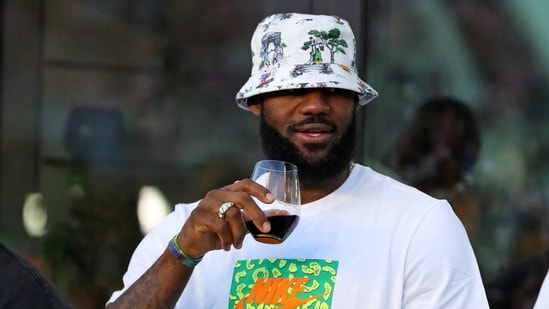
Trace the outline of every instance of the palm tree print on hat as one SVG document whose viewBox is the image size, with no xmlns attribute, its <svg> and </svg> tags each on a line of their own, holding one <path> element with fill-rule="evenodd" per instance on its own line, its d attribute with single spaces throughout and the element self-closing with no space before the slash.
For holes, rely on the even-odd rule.
<svg viewBox="0 0 549 309">
<path fill-rule="evenodd" d="M 309 60 L 307 63 L 300 65 L 296 65 L 295 69 L 290 73 L 294 77 L 301 75 L 306 72 L 316 72 L 326 74 L 330 74 L 334 72 L 329 65 L 335 63 L 335 54 L 339 52 L 345 54 L 347 54 L 345 50 L 348 46 L 347 42 L 343 39 L 340 39 L 340 31 L 338 28 L 334 28 L 329 31 L 310 30 L 308 33 L 310 35 L 309 40 L 305 42 L 301 48 L 303 50 L 310 50 L 309 54 L 310 56 Z M 326 48 L 330 53 L 330 63 L 323 62 L 322 53 Z"/>
<path fill-rule="evenodd" d="M 345 50 L 348 46 L 347 42 L 343 39 L 340 39 L 340 31 L 338 28 L 334 28 L 329 31 L 310 30 L 308 33 L 310 35 L 309 40 L 305 42 L 301 48 L 305 50 L 311 49 L 310 55 L 311 55 L 309 62 L 310 63 L 318 64 L 323 62 L 322 57 L 322 51 L 324 51 L 324 47 L 327 48 L 330 53 L 330 63 L 333 64 L 335 60 L 334 57 L 337 52 L 342 52 L 340 53 L 346 54 Z"/>
</svg>

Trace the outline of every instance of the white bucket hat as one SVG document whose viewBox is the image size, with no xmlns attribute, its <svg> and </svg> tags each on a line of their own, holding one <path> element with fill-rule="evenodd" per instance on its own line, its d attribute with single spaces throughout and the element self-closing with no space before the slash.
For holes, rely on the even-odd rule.
<svg viewBox="0 0 549 309">
<path fill-rule="evenodd" d="M 290 89 L 311 88 L 333 88 L 344 89 L 356 92 L 359 96 L 359 104 L 364 105 L 371 101 L 379 94 L 358 76 L 356 66 L 356 43 L 352 30 L 347 21 L 335 16 L 301 14 L 297 13 L 273 14 L 259 23 L 253 35 L 251 43 L 253 65 L 250 78 L 236 95 L 236 102 L 242 108 L 247 110 L 247 99 L 258 94 Z"/>
</svg>

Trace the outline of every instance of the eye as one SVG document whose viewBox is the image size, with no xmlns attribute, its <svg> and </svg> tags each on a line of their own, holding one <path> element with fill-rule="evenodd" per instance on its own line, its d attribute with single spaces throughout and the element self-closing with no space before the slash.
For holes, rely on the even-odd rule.
<svg viewBox="0 0 549 309">
<path fill-rule="evenodd" d="M 357 93 L 354 92 L 349 90 L 344 89 L 330 88 L 325 88 L 324 91 L 325 94 L 334 97 L 342 97 L 340 98 L 346 97 L 354 99 L 357 99 L 358 97 Z"/>
<path fill-rule="evenodd" d="M 288 90 L 284 90 L 280 91 L 280 95 L 287 96 L 292 96 L 299 95 L 299 89 L 286 89 Z"/>
<path fill-rule="evenodd" d="M 339 90 L 340 89 L 332 88 L 323 88 L 323 92 L 325 92 L 327 94 L 333 94 L 338 92 Z"/>
<path fill-rule="evenodd" d="M 337 98 L 349 98 L 357 100 L 358 96 L 355 92 L 349 90 L 336 88 L 299 88 L 297 89 L 288 89 L 276 91 L 268 93 L 262 94 L 263 99 L 271 98 L 276 97 L 297 97 L 306 95 L 311 92 L 316 91 L 320 91 L 326 96 Z"/>
<path fill-rule="evenodd" d="M 288 89 L 284 90 L 281 90 L 268 93 L 265 94 L 265 96 L 270 98 L 273 97 L 295 96 L 298 96 L 303 94 L 303 92 L 299 90 L 302 90 L 300 89 Z"/>
</svg>

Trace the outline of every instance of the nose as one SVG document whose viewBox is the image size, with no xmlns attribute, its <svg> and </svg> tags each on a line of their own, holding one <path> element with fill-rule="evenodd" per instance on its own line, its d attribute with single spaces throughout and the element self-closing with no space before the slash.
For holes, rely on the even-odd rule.
<svg viewBox="0 0 549 309">
<path fill-rule="evenodd" d="M 303 95 L 300 104 L 300 113 L 308 115 L 315 114 L 313 115 L 323 114 L 327 114 L 331 108 L 329 104 L 328 98 L 325 92 L 320 89 L 316 89 L 309 91 Z"/>
</svg>

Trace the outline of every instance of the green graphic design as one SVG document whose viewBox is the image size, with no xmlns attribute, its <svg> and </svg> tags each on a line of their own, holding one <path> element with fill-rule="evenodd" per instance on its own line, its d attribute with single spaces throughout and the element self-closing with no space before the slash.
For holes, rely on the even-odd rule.
<svg viewBox="0 0 549 309">
<path fill-rule="evenodd" d="M 269 259 L 237 261 L 235 265 L 229 301 L 229 308 L 264 309 L 301 308 L 320 309 L 330 309 L 337 272 L 338 262 L 329 260 L 311 260 L 303 259 L 291 260 Z"/>
<path fill-rule="evenodd" d="M 347 42 L 343 39 L 340 38 L 341 31 L 337 28 L 334 28 L 329 31 L 310 30 L 308 33 L 310 35 L 309 40 L 304 43 L 301 49 L 306 50 L 310 49 L 310 63 L 319 64 L 323 62 L 321 50 L 322 51 L 326 48 L 330 53 L 330 63 L 334 63 L 335 59 L 334 58 L 335 54 L 339 52 L 345 54 L 346 54 L 345 50 L 348 46 Z"/>
</svg>

